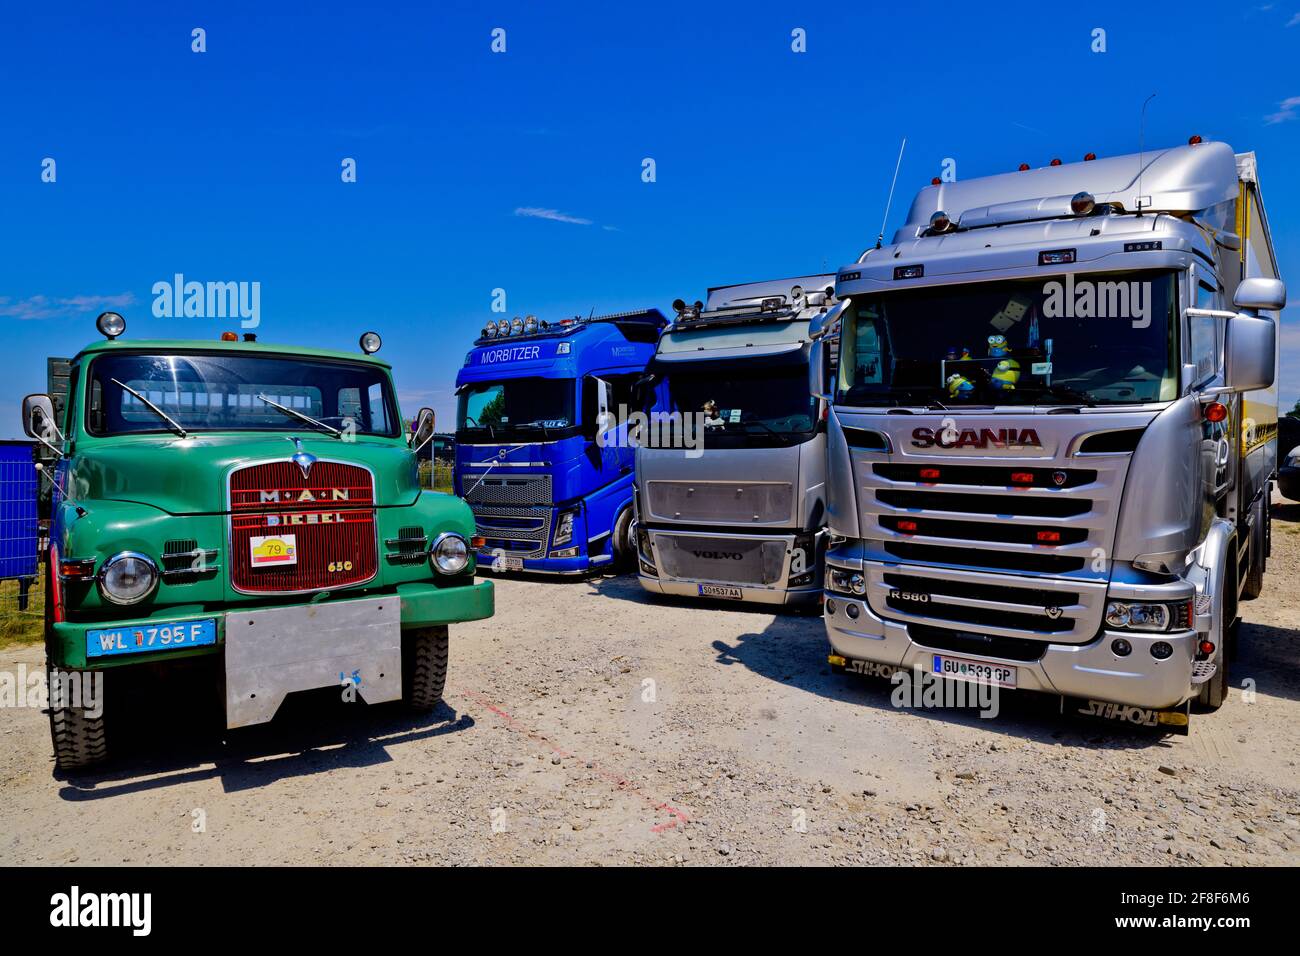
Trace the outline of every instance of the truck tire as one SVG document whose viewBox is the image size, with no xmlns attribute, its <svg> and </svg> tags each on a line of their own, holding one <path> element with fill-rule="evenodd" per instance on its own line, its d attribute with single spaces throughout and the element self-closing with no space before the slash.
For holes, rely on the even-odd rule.
<svg viewBox="0 0 1300 956">
<path fill-rule="evenodd" d="M 447 625 L 438 625 L 405 632 L 403 636 L 403 702 L 412 709 L 423 712 L 429 712 L 436 708 L 442 699 L 447 675 L 449 655 L 449 631 Z"/>
<path fill-rule="evenodd" d="M 1270 515 L 1268 496 L 1262 500 L 1256 525 L 1251 537 L 1249 552 L 1249 565 L 1241 594 L 1241 600 L 1252 600 L 1260 596 L 1263 590 L 1268 546 L 1268 535 Z"/>
<path fill-rule="evenodd" d="M 53 624 L 54 600 L 52 574 L 57 572 L 46 559 L 45 564 L 44 601 L 43 615 L 46 658 L 47 689 L 50 693 L 47 710 L 56 765 L 60 771 L 72 772 L 104 762 L 108 756 L 107 740 L 102 702 L 99 716 L 90 718 L 83 707 L 63 706 L 56 707 L 53 692 L 60 682 L 60 675 L 74 673 L 60 669 L 51 664 L 55 651 Z M 105 681 L 102 674 L 98 680 Z"/>
<path fill-rule="evenodd" d="M 632 536 L 632 508 L 625 508 L 619 515 L 612 533 L 612 549 L 615 566 L 622 570 L 626 570 L 635 566 L 636 546 Z"/>
<path fill-rule="evenodd" d="M 47 678 L 52 698 L 48 710 L 56 766 L 62 771 L 77 771 L 106 761 L 108 752 L 102 701 L 99 716 L 90 717 L 83 706 L 55 706 L 54 692 L 62 676 L 76 673 L 47 666 Z"/>
</svg>

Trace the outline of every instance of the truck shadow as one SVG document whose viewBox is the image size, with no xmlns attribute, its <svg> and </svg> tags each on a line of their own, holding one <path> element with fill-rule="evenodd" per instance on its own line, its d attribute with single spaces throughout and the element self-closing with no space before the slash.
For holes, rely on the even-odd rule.
<svg viewBox="0 0 1300 956">
<path fill-rule="evenodd" d="M 897 707 L 894 700 L 910 700 L 887 678 L 834 674 L 825 663 L 829 648 L 821 621 L 779 616 L 763 630 L 740 635 L 735 642 L 712 641 L 718 665 L 742 666 L 773 681 L 822 697 L 880 711 L 902 711 L 919 718 L 963 725 L 983 732 L 1074 747 L 1138 749 L 1170 747 L 1172 735 L 1153 729 L 1127 726 L 1110 721 L 1061 713 L 1059 697 L 1031 692 L 1010 692 L 998 694 L 996 717 L 982 718 L 975 707 Z M 1246 623 L 1241 630 L 1241 651 L 1231 665 L 1233 691 L 1226 707 L 1244 707 L 1243 690 L 1254 690 L 1263 695 L 1300 699 L 1300 630 Z M 1213 715 L 1197 714 L 1194 709 L 1192 723 L 1214 719 Z"/>
<path fill-rule="evenodd" d="M 104 767 L 70 774 L 54 772 L 62 782 L 59 797 L 70 802 L 92 801 L 217 778 L 227 794 L 259 788 L 280 780 L 349 768 L 371 767 L 393 761 L 388 747 L 428 740 L 474 727 L 473 718 L 443 703 L 431 714 L 414 715 L 395 702 L 371 706 L 361 703 L 343 704 L 333 689 L 289 696 L 272 723 L 229 731 L 193 712 L 167 711 L 176 719 L 160 724 L 155 706 L 126 708 L 109 728 L 115 750 L 111 762 Z"/>
</svg>

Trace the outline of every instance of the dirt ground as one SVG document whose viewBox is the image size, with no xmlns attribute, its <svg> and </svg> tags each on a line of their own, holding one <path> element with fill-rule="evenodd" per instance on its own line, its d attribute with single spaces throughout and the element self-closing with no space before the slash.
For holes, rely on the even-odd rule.
<svg viewBox="0 0 1300 956">
<path fill-rule="evenodd" d="M 1297 864 L 1300 854 L 1300 504 L 1277 506 L 1266 594 L 1246 606 L 1231 699 L 1218 714 L 1193 716 L 1190 737 L 1162 736 L 1059 715 L 1054 699 L 1004 694 L 998 717 L 984 720 L 971 711 L 895 709 L 888 681 L 830 675 L 826 643 L 820 619 L 651 599 L 630 576 L 577 582 L 499 580 L 495 619 L 452 628 L 452 667 L 445 707 L 430 717 L 413 718 L 393 705 L 344 704 L 337 696 L 291 699 L 273 724 L 222 736 L 206 699 L 151 700 L 132 720 L 133 743 L 103 772 L 65 780 L 54 773 L 45 716 L 33 707 L 0 709 L 0 864 L 352 864 L 883 864 Z M 0 650 L 0 670 L 40 666 L 39 647 Z"/>
</svg>

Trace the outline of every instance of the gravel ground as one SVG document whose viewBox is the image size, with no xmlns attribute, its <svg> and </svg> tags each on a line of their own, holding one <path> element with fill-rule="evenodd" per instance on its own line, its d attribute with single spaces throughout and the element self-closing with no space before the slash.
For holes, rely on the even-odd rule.
<svg viewBox="0 0 1300 956">
<path fill-rule="evenodd" d="M 392 705 L 369 708 L 322 697 L 291 700 L 273 724 L 224 735 L 211 725 L 211 709 L 191 696 L 152 702 L 153 728 L 134 715 L 138 740 L 102 773 L 65 780 L 54 774 L 45 717 L 33 708 L 0 709 L 0 863 L 387 864 L 1162 864 L 1251 865 L 1300 863 L 1300 594 L 1300 504 L 1275 509 L 1274 550 L 1264 597 L 1245 606 L 1241 653 L 1234 665 L 1232 698 L 1218 714 L 1194 716 L 1190 737 L 1171 737 L 1058 715 L 1055 700 L 1026 694 L 1003 696 L 1000 716 L 987 721 L 968 711 L 897 710 L 887 681 L 831 676 L 824 664 L 827 645 L 819 619 L 650 599 L 630 576 L 582 582 L 499 581 L 496 618 L 452 629 L 452 676 L 443 710 L 416 720 Z M 0 670 L 40 666 L 38 647 L 0 651 Z"/>
</svg>

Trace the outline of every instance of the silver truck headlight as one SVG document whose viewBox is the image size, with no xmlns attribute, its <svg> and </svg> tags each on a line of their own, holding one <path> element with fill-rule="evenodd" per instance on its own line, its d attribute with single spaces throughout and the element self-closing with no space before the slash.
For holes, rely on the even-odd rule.
<svg viewBox="0 0 1300 956">
<path fill-rule="evenodd" d="M 108 559 L 100 570 L 98 577 L 99 590 L 104 598 L 111 603 L 119 605 L 130 605 L 145 599 L 153 592 L 159 578 L 156 564 L 147 556 L 134 552 L 121 552 Z"/>
<path fill-rule="evenodd" d="M 861 596 L 866 593 L 866 585 L 865 578 L 860 572 L 850 571 L 832 567 L 828 567 L 828 574 L 827 578 L 831 590 L 841 593 Z"/>
<path fill-rule="evenodd" d="M 458 534 L 450 532 L 445 532 L 436 538 L 430 552 L 430 563 L 435 570 L 444 574 L 456 574 L 464 571 L 469 561 L 470 551 L 468 543 L 465 538 Z"/>
<path fill-rule="evenodd" d="M 1105 622 L 1110 628 L 1140 631 L 1162 632 L 1169 630 L 1176 618 L 1169 604 L 1111 601 L 1106 605 Z"/>
</svg>

